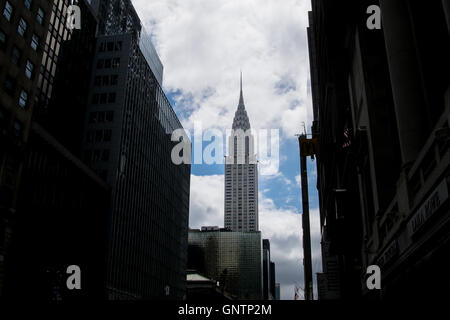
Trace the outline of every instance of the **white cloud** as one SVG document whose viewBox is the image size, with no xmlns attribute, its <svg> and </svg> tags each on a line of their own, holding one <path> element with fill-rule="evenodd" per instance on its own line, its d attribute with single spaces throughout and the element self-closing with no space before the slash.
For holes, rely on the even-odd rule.
<svg viewBox="0 0 450 320">
<path fill-rule="evenodd" d="M 199 228 L 203 226 L 223 226 L 224 216 L 224 175 L 199 176 L 191 175 L 190 207 L 190 217 L 189 226 L 192 228 Z"/>
<path fill-rule="evenodd" d="M 186 128 L 193 128 L 193 121 L 202 121 L 205 128 L 211 126 L 230 127 L 239 98 L 239 70 L 243 69 L 244 79 L 244 96 L 252 127 L 257 128 L 281 128 L 285 137 L 293 138 L 299 129 L 301 122 L 307 120 L 308 95 L 307 90 L 309 71 L 306 30 L 310 0 L 284 0 L 282 4 L 276 0 L 151 0 L 134 0 L 133 2 L 146 27 L 151 34 L 164 65 L 164 85 L 166 90 L 182 94 L 175 100 L 187 102 L 174 107 L 189 111 L 189 116 L 182 121 Z"/>
<path fill-rule="evenodd" d="M 299 173 L 295 178 L 296 182 L 299 187 L 301 187 L 301 176 Z"/>
</svg>

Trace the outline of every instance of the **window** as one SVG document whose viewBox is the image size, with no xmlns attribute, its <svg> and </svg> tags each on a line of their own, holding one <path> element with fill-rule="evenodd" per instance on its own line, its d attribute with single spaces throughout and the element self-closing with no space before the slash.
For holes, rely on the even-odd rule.
<svg viewBox="0 0 450 320">
<path fill-rule="evenodd" d="M 97 130 L 95 133 L 95 142 L 101 142 L 103 139 L 103 131 L 101 130 Z"/>
<path fill-rule="evenodd" d="M 115 43 L 115 51 L 121 51 L 122 49 L 122 41 L 119 41 Z"/>
<path fill-rule="evenodd" d="M 99 94 L 94 94 L 92 97 L 92 104 L 98 104 L 99 100 Z"/>
<path fill-rule="evenodd" d="M 108 76 L 103 76 L 102 83 L 103 86 L 109 86 L 109 81 L 110 77 Z"/>
<path fill-rule="evenodd" d="M 96 162 L 100 160 L 100 150 L 94 150 L 93 153 L 93 162 Z"/>
<path fill-rule="evenodd" d="M 3 11 L 3 15 L 6 19 L 7 21 L 11 21 L 11 20 L 13 13 L 13 8 L 10 2 L 8 1 L 6 1 L 5 6 Z"/>
<path fill-rule="evenodd" d="M 108 42 L 107 45 L 107 50 L 111 52 L 112 51 L 114 50 L 114 42 Z"/>
<path fill-rule="evenodd" d="M 19 101 L 19 105 L 21 108 L 25 108 L 27 106 L 28 98 L 28 93 L 24 90 L 22 90 L 20 94 Z"/>
<path fill-rule="evenodd" d="M 40 8 L 38 8 L 37 16 L 37 20 L 39 24 L 43 25 L 44 19 L 44 11 Z"/>
<path fill-rule="evenodd" d="M 39 46 L 39 37 L 35 34 L 33 34 L 32 37 L 31 42 L 31 46 L 34 51 L 37 51 Z"/>
<path fill-rule="evenodd" d="M 92 143 L 94 141 L 95 131 L 91 130 L 89 131 L 88 132 L 87 137 L 86 139 L 88 143 Z"/>
<path fill-rule="evenodd" d="M 15 159 L 11 157 L 7 157 L 4 168 L 4 183 L 9 186 L 13 186 L 15 183 L 15 179 L 18 165 L 16 160 Z"/>
<path fill-rule="evenodd" d="M 26 65 L 25 74 L 28 79 L 31 79 L 33 75 L 33 71 L 34 67 L 33 63 L 30 62 L 32 61 L 27 60 Z"/>
<path fill-rule="evenodd" d="M 27 28 L 27 23 L 22 17 L 19 22 L 18 29 L 18 33 L 23 36 L 24 36 Z"/>
<path fill-rule="evenodd" d="M 97 121 L 97 112 L 91 112 L 89 115 L 89 123 L 96 123 Z"/>
<path fill-rule="evenodd" d="M 111 59 L 105 59 L 104 64 L 104 68 L 108 69 L 111 68 Z"/>
<path fill-rule="evenodd" d="M 116 101 L 116 94 L 117 93 L 114 92 L 110 93 L 108 99 L 108 103 L 115 103 Z"/>
<path fill-rule="evenodd" d="M 105 42 L 102 42 L 99 47 L 99 52 L 104 52 L 105 50 Z"/>
<path fill-rule="evenodd" d="M 14 131 L 14 136 L 17 137 L 21 137 L 22 135 L 22 127 L 23 127 L 21 123 L 22 122 L 20 122 L 16 120 L 14 122 L 13 133 Z"/>
<path fill-rule="evenodd" d="M 111 78 L 111 85 L 117 85 L 118 83 L 118 75 L 112 75 Z"/>
<path fill-rule="evenodd" d="M 114 58 L 112 62 L 112 67 L 114 68 L 118 68 L 120 65 L 120 58 Z"/>
<path fill-rule="evenodd" d="M 104 151 L 103 149 L 102 157 L 102 161 L 108 161 L 109 159 L 110 154 L 109 150 L 105 149 Z"/>
<path fill-rule="evenodd" d="M 5 51 L 6 49 L 6 45 L 7 41 L 6 38 L 6 34 L 4 32 L 0 30 L 0 49 L 1 51 Z"/>
<path fill-rule="evenodd" d="M 104 66 L 104 59 L 99 59 L 97 62 L 97 69 L 102 69 Z"/>
<path fill-rule="evenodd" d="M 104 134 L 103 140 L 106 142 L 110 142 L 112 137 L 112 130 L 106 130 L 105 129 Z"/>
<path fill-rule="evenodd" d="M 104 123 L 105 121 L 105 112 L 99 112 L 98 115 L 98 122 L 100 123 Z"/>
<path fill-rule="evenodd" d="M 107 95 L 106 93 L 102 93 L 100 96 L 100 104 L 106 104 L 107 102 Z"/>
<path fill-rule="evenodd" d="M 112 111 L 108 111 L 106 112 L 105 121 L 108 122 L 113 122 L 114 114 L 114 112 Z"/>
<path fill-rule="evenodd" d="M 11 59 L 11 60 L 14 64 L 18 66 L 20 64 L 21 56 L 21 50 L 14 46 L 12 50 Z"/>
<path fill-rule="evenodd" d="M 30 10 L 31 9 L 31 5 L 32 1 L 30 0 L 24 0 L 24 4 L 26 8 Z"/>
<path fill-rule="evenodd" d="M 101 80 L 102 80 L 101 76 L 96 76 L 94 80 L 94 86 L 101 86 Z"/>
<path fill-rule="evenodd" d="M 14 95 L 15 88 L 16 84 L 14 79 L 12 77 L 8 76 L 7 76 L 5 80 L 4 87 L 5 92 L 12 96 Z"/>
</svg>

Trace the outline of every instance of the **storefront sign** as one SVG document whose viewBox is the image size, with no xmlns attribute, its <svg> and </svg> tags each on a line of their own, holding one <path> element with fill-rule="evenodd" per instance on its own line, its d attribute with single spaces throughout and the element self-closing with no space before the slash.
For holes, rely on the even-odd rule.
<svg viewBox="0 0 450 320">
<path fill-rule="evenodd" d="M 417 232 L 422 226 L 441 206 L 449 197 L 447 183 L 445 178 L 439 185 L 432 193 L 414 215 L 408 224 L 408 229 L 410 236 Z"/>
<path fill-rule="evenodd" d="M 394 240 L 381 255 L 378 259 L 378 265 L 382 268 L 387 264 L 395 257 L 398 255 L 398 244 L 397 240 Z"/>
</svg>

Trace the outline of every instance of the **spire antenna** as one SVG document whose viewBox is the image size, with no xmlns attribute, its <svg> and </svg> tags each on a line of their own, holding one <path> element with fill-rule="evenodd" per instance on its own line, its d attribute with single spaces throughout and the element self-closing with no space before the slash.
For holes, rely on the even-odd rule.
<svg viewBox="0 0 450 320">
<path fill-rule="evenodd" d="M 240 72 L 240 90 L 242 93 L 242 69 Z"/>
<path fill-rule="evenodd" d="M 239 106 L 243 108 L 244 106 L 243 92 L 242 85 L 242 71 L 241 69 L 240 76 L 240 93 Z"/>
</svg>

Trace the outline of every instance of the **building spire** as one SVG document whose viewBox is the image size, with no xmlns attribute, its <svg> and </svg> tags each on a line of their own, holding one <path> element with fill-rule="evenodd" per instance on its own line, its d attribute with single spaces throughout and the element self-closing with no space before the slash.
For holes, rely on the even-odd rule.
<svg viewBox="0 0 450 320">
<path fill-rule="evenodd" d="M 240 90 L 242 94 L 242 69 L 240 72 Z"/>
<path fill-rule="evenodd" d="M 242 71 L 241 69 L 240 76 L 240 92 L 239 107 L 243 107 L 245 108 L 243 96 L 242 81 Z"/>
<path fill-rule="evenodd" d="M 249 120 L 245 107 L 243 95 L 242 75 L 242 71 L 241 69 L 240 76 L 240 97 L 237 111 L 236 111 L 233 123 L 233 128 L 234 130 L 238 129 L 242 129 L 245 131 L 249 129 L 250 129 L 250 125 Z"/>
</svg>

